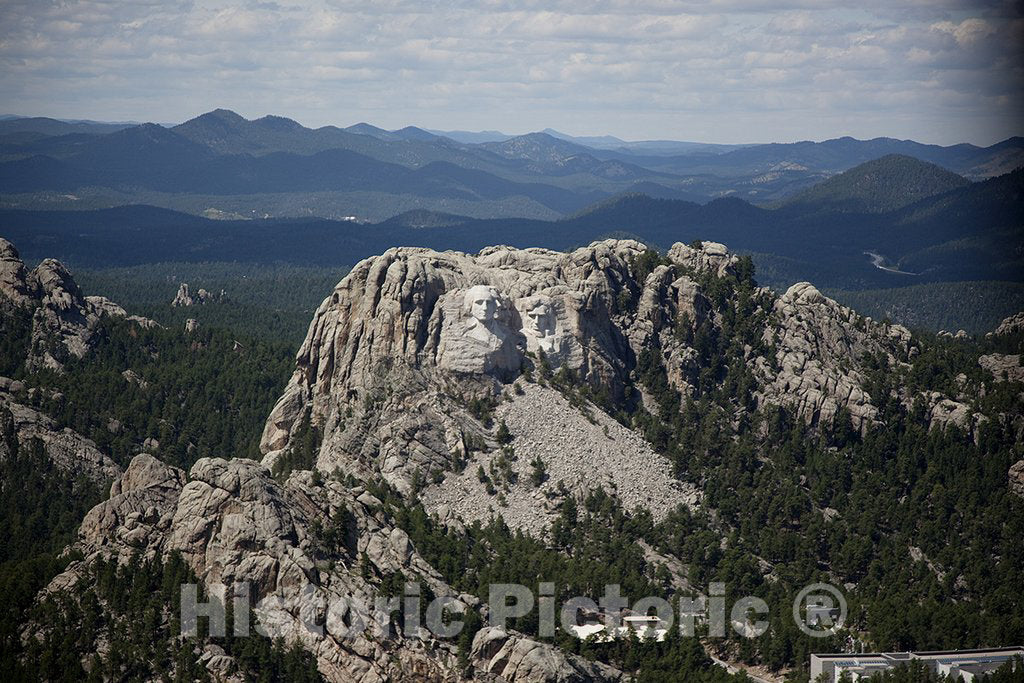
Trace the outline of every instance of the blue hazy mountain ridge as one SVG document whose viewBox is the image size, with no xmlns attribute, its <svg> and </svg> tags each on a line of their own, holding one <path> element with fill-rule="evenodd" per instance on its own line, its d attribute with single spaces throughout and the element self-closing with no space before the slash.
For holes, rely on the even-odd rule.
<svg viewBox="0 0 1024 683">
<path fill-rule="evenodd" d="M 548 221 L 512 218 L 481 220 L 422 210 L 370 225 L 314 219 L 279 219 L 248 221 L 215 221 L 141 205 L 96 211 L 0 211 L 3 235 L 18 244 L 26 258 L 54 257 L 85 268 L 167 261 L 210 261 L 279 262 L 314 265 L 348 265 L 393 246 L 417 246 L 473 252 L 493 244 L 569 249 L 606 236 L 631 236 L 663 248 L 677 241 L 716 240 L 740 252 L 753 253 L 763 280 L 776 286 L 804 279 L 836 289 L 881 288 L 935 282 L 990 280 L 1024 282 L 1024 261 L 1019 248 L 1024 241 L 1024 169 L 1013 173 L 944 191 L 893 211 L 871 212 L 824 210 L 816 205 L 805 211 L 797 204 L 778 209 L 758 207 L 737 198 L 723 198 L 705 204 L 631 194 L 606 199 L 559 221 Z M 464 169 L 432 167 L 413 180 L 430 184 L 443 172 L 457 181 Z M 877 268 L 864 253 L 870 251 L 880 254 L 896 269 L 916 273 L 906 276 Z M 496 192 L 504 181 L 496 178 Z"/>
<path fill-rule="evenodd" d="M 646 140 L 628 141 L 612 136 L 573 136 L 547 127 L 541 132 L 557 138 L 596 149 L 613 150 L 629 153 L 662 155 L 699 154 L 717 154 L 755 145 L 753 143 L 743 144 L 723 144 L 670 140 Z"/>
<path fill-rule="evenodd" d="M 165 192 L 215 194 L 243 194 L 324 191 L 372 191 L 403 195 L 472 200 L 526 197 L 559 213 L 575 211 L 603 195 L 586 192 L 575 192 L 543 183 L 516 183 L 491 174 L 439 161 L 415 169 L 380 161 L 344 149 L 326 150 L 307 157 L 277 152 L 257 157 L 246 155 L 213 155 L 196 150 L 192 144 L 150 139 L 146 154 L 109 154 L 109 147 L 92 148 L 76 156 L 70 163 L 39 156 L 0 165 L 0 184 L 9 191 L 72 190 L 86 184 L 131 185 Z"/>
<path fill-rule="evenodd" d="M 53 135 L 25 128 L 27 119 L 0 120 L 0 186 L 4 193 L 66 192 L 85 187 L 98 192 L 108 188 L 107 204 L 157 201 L 139 191 L 206 194 L 282 192 L 343 192 L 349 189 L 412 197 L 400 185 L 368 186 L 366 178 L 375 178 L 374 161 L 416 169 L 438 161 L 533 187 L 534 192 L 523 196 L 535 199 L 537 183 L 555 188 L 540 194 L 561 196 L 541 203 L 550 210 L 570 214 L 594 200 L 638 190 L 665 197 L 704 201 L 733 194 L 760 203 L 777 201 L 838 172 L 891 153 L 908 154 L 975 179 L 997 175 L 1024 163 L 1024 140 L 1015 137 L 987 148 L 964 145 L 944 147 L 883 138 L 861 142 L 848 137 L 830 141 L 763 145 L 670 155 L 633 149 L 599 149 L 580 144 L 576 138 L 538 133 L 470 145 L 414 127 L 389 132 L 364 123 L 346 129 L 330 126 L 312 129 L 284 117 L 268 116 L 252 120 L 220 108 L 170 128 L 148 124 L 100 132 L 91 124 L 83 124 L 86 131 Z M 438 189 L 425 207 L 444 211 L 444 200 L 457 195 L 465 201 L 496 201 L 500 204 L 484 215 L 520 216 L 521 202 L 475 195 L 472 189 L 452 187 L 441 177 L 423 185 Z M 396 201 L 391 214 L 384 208 L 372 212 L 349 196 L 350 213 L 378 220 L 406 209 L 409 202 Z M 203 170 L 212 164 L 221 175 L 208 186 L 197 189 L 182 179 L 204 177 Z M 359 154 L 364 158 L 347 157 L 350 163 L 332 166 L 324 162 L 340 155 L 319 155 L 340 150 Z M 259 178 L 290 176 L 289 190 L 270 187 Z M 301 202 L 304 214 L 336 215 L 312 202 Z M 58 209 L 42 197 L 31 197 L 27 206 Z M 244 199 L 237 199 L 229 210 L 248 214 Z M 23 129 L 5 133 L 4 125 L 22 125 Z M 254 172 L 258 183 L 247 185 L 244 181 Z M 493 178 L 479 178 L 481 185 L 493 184 Z M 272 157 L 258 163 L 244 157 Z M 169 206 L 190 210 L 180 202 Z"/>
<path fill-rule="evenodd" d="M 981 179 L 1008 172 L 1024 164 L 1024 138 L 1014 137 L 987 147 L 978 147 L 967 143 L 949 146 L 929 145 L 909 140 L 886 138 L 863 140 L 846 137 L 818 142 L 772 143 L 746 147 L 718 154 L 671 156 L 633 154 L 615 150 L 594 150 L 593 155 L 608 160 L 620 159 L 651 169 L 674 173 L 701 174 L 707 173 L 722 176 L 755 175 L 790 170 L 819 172 L 829 174 L 837 173 L 889 154 L 905 155 L 935 164 L 973 180 Z"/>
<path fill-rule="evenodd" d="M 113 132 L 139 124 L 127 122 L 121 123 L 113 123 L 82 120 L 68 121 L 44 117 L 23 117 L 11 116 L 0 120 L 0 136 L 13 133 L 28 132 L 51 136 L 75 133 L 101 134 Z"/>
</svg>

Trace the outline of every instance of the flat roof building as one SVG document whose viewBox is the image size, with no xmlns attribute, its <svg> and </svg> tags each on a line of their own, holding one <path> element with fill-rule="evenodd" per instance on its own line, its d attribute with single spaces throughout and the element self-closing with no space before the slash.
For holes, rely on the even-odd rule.
<svg viewBox="0 0 1024 683">
<path fill-rule="evenodd" d="M 1024 646 L 991 649 L 920 652 L 830 654 L 811 654 L 810 680 L 814 683 L 820 680 L 824 683 L 836 683 L 845 672 L 853 683 L 914 660 L 921 662 L 937 673 L 952 677 L 960 676 L 965 683 L 970 683 L 975 677 L 992 672 L 1015 657 L 1024 658 Z"/>
</svg>

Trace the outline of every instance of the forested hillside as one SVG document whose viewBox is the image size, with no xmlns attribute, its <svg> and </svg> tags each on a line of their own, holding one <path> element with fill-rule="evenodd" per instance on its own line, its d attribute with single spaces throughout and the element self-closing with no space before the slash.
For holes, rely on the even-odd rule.
<svg viewBox="0 0 1024 683">
<path fill-rule="evenodd" d="M 972 335 L 983 335 L 995 329 L 1001 320 L 1024 309 L 1024 283 L 974 281 L 955 283 L 935 283 L 880 290 L 830 290 L 828 294 L 840 302 L 864 314 L 879 319 L 889 318 L 912 329 L 936 331 L 945 330 L 954 333 L 961 329 Z"/>
<path fill-rule="evenodd" d="M 636 253 L 613 305 L 615 320 L 634 321 L 655 278 L 691 278 L 707 307 L 696 320 L 680 313 L 664 320 L 660 340 L 639 352 L 621 390 L 612 393 L 538 356 L 503 394 L 449 398 L 463 403 L 480 433 L 463 457 L 492 457 L 490 470 L 480 469 L 496 511 L 520 488 L 548 490 L 544 465 L 494 416 L 527 385 L 559 393 L 589 421 L 597 410 L 642 435 L 673 476 L 703 491 L 699 509 L 680 506 L 662 517 L 624 507 L 614 491 L 560 492 L 556 518 L 545 535 L 527 533 L 500 520 L 448 526 L 428 510 L 425 491 L 459 472 L 434 471 L 404 495 L 380 478 L 356 479 L 339 471 L 301 472 L 316 465 L 321 428 L 305 420 L 285 461 L 263 484 L 318 499 L 342 491 L 353 498 L 311 526 L 309 549 L 323 572 L 344 572 L 392 596 L 407 577 L 351 550 L 368 531 L 354 497 L 368 491 L 379 519 L 406 532 L 414 548 L 453 588 L 486 600 L 490 583 L 555 581 L 559 600 L 618 582 L 628 594 L 674 598 L 723 580 L 729 602 L 742 595 L 760 596 L 770 606 L 771 628 L 763 637 L 703 641 L 674 635 L 661 643 L 626 641 L 603 644 L 566 637 L 544 638 L 529 618 L 515 622 L 521 633 L 567 653 L 634 673 L 643 681 L 740 680 L 711 665 L 710 654 L 805 681 L 809 653 L 854 647 L 889 650 L 954 648 L 1017 642 L 1024 637 L 1024 613 L 1016 581 L 1024 572 L 1024 504 L 1006 483 L 1009 465 L 1021 459 L 1021 383 L 994 376 L 979 363 L 982 356 L 1024 353 L 1020 329 L 976 341 L 920 336 L 896 358 L 878 351 L 842 362 L 855 363 L 879 412 L 870 427 L 855 430 L 844 407 L 831 420 L 809 423 L 795 407 L 769 403 L 756 358 L 772 363 L 774 344 L 763 336 L 782 316 L 778 296 L 757 288 L 751 259 L 730 259 L 697 243 L 688 253 L 726 258 L 727 268 L 685 266 L 651 250 Z M 194 648 L 175 639 L 175 587 L 193 571 L 176 555 L 153 561 L 71 563 L 83 556 L 65 550 L 86 510 L 107 497 L 105 482 L 91 483 L 55 466 L 47 449 L 18 435 L 11 408 L 1 413 L 4 453 L 0 504 L 9 538 L 0 579 L 19 595 L 0 628 L 2 664 L 15 680 L 75 680 L 101 672 L 108 678 L 149 677 L 172 671 L 177 679 L 204 679 L 211 674 L 199 656 L 215 645 L 244 680 L 316 680 L 315 657 L 306 650 L 262 639 L 201 638 Z M 22 384 L 6 384 L 5 405 L 23 404 L 88 438 L 122 468 L 141 450 L 186 470 L 202 458 L 256 458 L 263 424 L 293 368 L 294 340 L 282 343 L 263 320 L 252 321 L 250 335 L 229 328 L 241 319 L 214 307 L 198 330 L 148 327 L 137 320 L 104 317 L 83 356 L 63 355 L 60 369 L 37 369 L 25 364 L 35 316 L 5 304 L 2 374 Z M 133 296 L 163 302 L 181 272 L 203 285 L 256 285 L 246 304 L 278 306 L 327 272 L 279 267 L 261 276 L 240 266 L 166 264 L 157 269 L 158 281 Z M 843 584 L 850 604 L 850 623 L 842 638 L 814 639 L 804 636 L 789 617 L 793 592 L 814 580 Z M 61 570 L 75 567 L 81 591 L 31 597 Z M 126 294 L 137 276 L 134 269 L 94 272 L 91 281 Z M 465 667 L 481 656 L 472 643 L 482 624 L 477 615 L 453 647 Z M 931 392 L 957 399 L 974 419 L 941 422 Z M 695 365 L 669 371 L 670 348 L 691 348 Z M 353 403 L 361 416 L 384 398 L 371 398 Z M 39 637 L 23 642 L 18 631 L 28 621 Z M 849 335 L 865 335 L 869 324 L 856 317 Z M 535 472 L 529 477 L 516 474 L 528 460 Z M 90 655 L 100 641 L 113 647 Z"/>
<path fill-rule="evenodd" d="M 799 192 L 783 201 L 781 206 L 808 205 L 824 210 L 844 211 L 866 213 L 882 213 L 899 209 L 926 198 L 969 185 L 970 181 L 936 165 L 920 161 L 912 157 L 892 154 L 866 163 L 832 177 L 806 190 Z"/>
<path fill-rule="evenodd" d="M 202 328 L 226 328 L 246 337 L 285 343 L 291 347 L 297 346 L 305 332 L 313 312 L 322 300 L 324 292 L 329 291 L 345 274 L 347 268 L 227 262 L 180 262 L 150 264 L 126 267 L 77 270 L 76 279 L 86 291 L 105 296 L 140 314 L 153 319 L 170 328 L 182 329 L 187 319 L 196 319 Z M 172 303 L 182 282 L 188 284 L 194 292 L 202 288 L 218 294 L 216 300 L 191 306 L 173 307 Z"/>
<path fill-rule="evenodd" d="M 295 330 L 277 331 L 251 322 L 239 333 L 216 325 L 219 316 L 210 315 L 209 326 L 187 334 L 175 319 L 171 328 L 147 328 L 133 321 L 106 317 L 90 339 L 90 352 L 82 358 L 67 356 L 59 371 L 28 367 L 26 350 L 33 333 L 33 317 L 0 296 L 0 376 L 7 378 L 0 394 L 0 528 L 7 539 L 0 554 L 0 587 L 12 600 L 0 624 L 0 666 L 10 680 L 80 680 L 84 674 L 72 644 L 85 636 L 81 627 L 107 629 L 115 624 L 97 621 L 98 602 L 117 604 L 118 658 L 105 658 L 101 668 L 114 678 L 130 678 L 163 668 L 165 660 L 148 648 L 173 648 L 168 624 L 163 625 L 158 643 L 149 632 L 132 634 L 132 625 L 148 610 L 139 601 L 148 599 L 158 612 L 171 604 L 166 598 L 175 583 L 162 583 L 163 566 L 123 568 L 121 578 L 97 586 L 98 595 L 80 595 L 76 613 L 63 611 L 61 598 L 33 605 L 34 595 L 79 555 L 67 551 L 87 510 L 107 497 L 110 480 L 95 482 L 54 462 L 42 440 L 21 435 L 25 410 L 38 411 L 54 421 L 53 434 L 64 428 L 89 439 L 89 443 L 122 467 L 141 449 L 185 466 L 204 456 L 252 457 L 258 454 L 259 428 L 287 378 L 295 346 Z M 23 647 L 20 630 L 31 613 L 58 628 L 43 644 Z M 272 650 L 268 644 L 261 661 L 288 671 L 285 667 L 285 649 Z M 187 649 L 173 655 L 179 662 L 195 660 Z M 148 296 L 140 281 L 129 281 L 141 297 Z"/>
</svg>

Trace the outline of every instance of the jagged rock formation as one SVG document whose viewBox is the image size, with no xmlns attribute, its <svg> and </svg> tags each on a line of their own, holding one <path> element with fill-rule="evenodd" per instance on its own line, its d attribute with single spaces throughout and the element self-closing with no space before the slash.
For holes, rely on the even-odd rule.
<svg viewBox="0 0 1024 683">
<path fill-rule="evenodd" d="M 930 427 L 944 429 L 951 425 L 963 428 L 973 429 L 976 423 L 982 416 L 974 412 L 970 406 L 964 403 L 950 399 L 935 391 L 929 391 L 919 395 L 924 398 Z"/>
<path fill-rule="evenodd" d="M 997 381 L 1024 382 L 1024 367 L 1021 362 L 1022 356 L 1018 354 L 988 354 L 979 356 L 978 362 L 980 366 L 991 373 Z"/>
<path fill-rule="evenodd" d="M 555 655 L 551 649 L 535 641 L 511 634 L 502 629 L 494 627 L 485 627 L 478 632 L 473 641 L 473 658 L 478 661 L 483 672 L 494 675 L 505 681 L 540 681 L 565 682 L 606 680 L 610 681 L 625 680 L 621 672 L 599 663 L 576 658 L 570 660 Z"/>
<path fill-rule="evenodd" d="M 710 272 L 720 277 L 730 273 L 734 273 L 739 260 L 736 256 L 729 253 L 728 248 L 720 243 L 707 241 L 701 243 L 697 246 L 688 246 L 681 243 L 675 243 L 668 252 L 669 259 L 673 262 L 697 272 Z"/>
<path fill-rule="evenodd" d="M 175 297 L 170 304 L 174 307 L 185 307 L 197 305 L 201 305 L 222 300 L 225 297 L 226 293 L 223 289 L 218 295 L 201 288 L 193 295 L 187 283 L 181 283 Z"/>
<path fill-rule="evenodd" d="M 656 519 L 680 505 L 702 506 L 700 490 L 675 479 L 669 463 L 633 431 L 602 412 L 594 403 L 660 411 L 659 396 L 641 380 L 641 357 L 661 363 L 670 387 L 687 397 L 697 391 L 701 360 L 694 337 L 698 330 L 724 333 L 730 312 L 722 308 L 723 279 L 731 288 L 745 266 L 721 244 L 674 245 L 666 258 L 655 257 L 634 240 L 606 240 L 569 253 L 493 246 L 475 255 L 399 247 L 357 264 L 318 308 L 297 358 L 294 375 L 267 420 L 261 443 L 264 461 L 201 459 L 186 473 L 145 454 L 137 456 L 111 488 L 110 498 L 90 511 L 81 525 L 77 547 L 86 557 L 54 580 L 48 590 L 73 589 L 96 559 L 181 555 L 203 582 L 249 582 L 256 599 L 278 598 L 286 604 L 259 603 L 256 614 L 263 624 L 284 630 L 316 657 L 319 669 L 330 681 L 428 680 L 513 682 L 622 680 L 622 673 L 500 628 L 483 628 L 473 640 L 466 670 L 451 640 L 394 632 L 371 602 L 385 580 L 400 573 L 466 609 L 488 611 L 474 596 L 456 593 L 393 522 L 366 484 L 380 480 L 406 496 L 416 495 L 430 513 L 452 527 L 498 515 L 512 527 L 543 536 L 562 499 L 601 487 L 630 509 L 647 508 Z M 846 413 L 856 428 L 868 429 L 878 416 L 859 360 L 867 354 L 900 369 L 918 352 L 907 329 L 860 317 L 801 282 L 779 296 L 747 286 L 744 294 L 757 299 L 758 314 L 745 320 L 755 331 L 737 359 L 751 369 L 754 406 L 786 405 L 810 424 L 824 424 Z M 938 393 L 922 395 L 934 425 L 974 420 L 968 406 Z M 9 258 L 0 277 L 10 300 L 38 291 Z M 314 467 L 275 478 L 271 473 L 319 438 Z M 216 647 L 206 647 L 199 661 L 218 676 L 231 669 L 230 657 Z M 677 559 L 644 549 L 669 569 L 676 585 L 683 585 L 685 570 Z M 1018 463 L 1009 472 L 1014 491 L 1024 489 L 1024 464 Z M 51 285 L 55 300 L 78 302 L 66 285 Z M 310 606 L 326 635 L 305 628 Z M 369 627 L 360 635 L 339 635 L 356 622 Z M 337 611 L 322 606 L 344 599 Z"/>
<path fill-rule="evenodd" d="M 28 305 L 32 299 L 28 285 L 28 275 L 17 251 L 11 243 L 4 239 L 0 238 L 0 293 L 18 305 Z"/>
<path fill-rule="evenodd" d="M 522 319 L 540 298 L 550 303 L 559 351 L 551 362 L 577 371 L 585 379 L 619 394 L 626 383 L 632 352 L 620 326 L 613 322 L 617 294 L 630 286 L 628 262 L 645 251 L 640 243 L 608 241 L 567 254 L 538 249 L 488 248 L 476 256 L 403 247 L 357 264 L 318 310 L 297 358 L 297 370 L 268 421 L 261 446 L 270 465 L 280 456 L 305 415 L 325 434 L 319 467 L 330 472 L 336 467 L 360 477 L 379 471 L 390 484 L 408 493 L 415 471 L 450 470 L 469 453 L 471 443 L 489 438 L 465 406 L 471 398 L 494 397 L 501 381 L 513 379 L 526 358 L 527 336 Z M 471 289 L 482 284 L 492 288 L 478 305 L 466 298 Z"/>
<path fill-rule="evenodd" d="M 774 304 L 775 323 L 765 330 L 764 341 L 776 349 L 774 359 L 779 369 L 776 374 L 768 360 L 759 359 L 758 369 L 766 380 L 762 395 L 770 402 L 794 406 L 799 415 L 812 424 L 831 420 L 842 407 L 849 411 L 856 429 L 863 430 L 874 421 L 877 411 L 863 385 L 865 379 L 854 364 L 864 353 L 881 354 L 894 364 L 907 360 L 913 351 L 910 332 L 900 325 L 878 324 L 825 297 L 811 283 L 798 283 L 791 286 Z"/>
<path fill-rule="evenodd" d="M 1010 490 L 1018 496 L 1024 497 L 1024 458 L 1013 464 L 1008 471 L 1008 477 Z"/>
<path fill-rule="evenodd" d="M 20 449 L 32 449 L 35 439 L 41 444 L 43 451 L 56 468 L 72 476 L 83 476 L 97 485 L 104 486 L 121 474 L 121 468 L 111 459 L 97 448 L 95 443 L 70 429 L 58 427 L 55 421 L 31 407 L 24 405 L 19 397 L 25 390 L 23 383 L 0 377 L 0 419 L 10 419 L 9 425 Z M 0 459 L 8 457 L 6 441 L 0 440 Z"/>
<path fill-rule="evenodd" d="M 1007 335 L 1024 330 L 1024 312 L 1020 312 L 1008 317 L 1003 320 L 993 333 L 996 335 Z"/>
<path fill-rule="evenodd" d="M 400 491 L 408 494 L 414 481 L 458 469 L 478 451 L 496 451 L 493 435 L 466 408 L 473 399 L 495 399 L 520 370 L 537 366 L 541 355 L 554 370 L 571 369 L 581 382 L 618 400 L 633 383 L 637 356 L 653 345 L 660 349 L 669 382 L 685 395 L 691 393 L 690 378 L 700 371 L 696 351 L 673 334 L 676 324 L 721 324 L 699 282 L 736 273 L 738 259 L 719 244 L 709 242 L 696 247 L 674 244 L 667 259 L 644 276 L 636 264 L 646 249 L 638 242 L 607 240 L 567 254 L 540 249 L 487 248 L 475 256 L 402 247 L 359 263 L 319 308 L 297 358 L 295 374 L 267 422 L 261 446 L 270 467 L 283 455 L 306 419 L 324 435 L 317 464 L 324 472 L 337 469 L 360 478 L 380 476 Z M 907 329 L 863 319 L 802 282 L 779 297 L 762 336 L 775 355 L 767 359 L 748 348 L 746 361 L 756 368 L 760 382 L 759 401 L 792 406 L 807 422 L 829 421 L 844 407 L 857 428 L 867 428 L 877 413 L 854 361 L 867 351 L 903 363 L 915 352 Z"/>
<path fill-rule="evenodd" d="M 46 259 L 28 273 L 16 249 L 9 241 L 0 239 L 0 304 L 33 310 L 31 341 L 28 353 L 29 368 L 47 368 L 59 370 L 68 356 L 82 357 L 88 350 L 100 319 L 105 315 L 129 319 L 145 327 L 156 325 L 154 321 L 135 316 L 128 316 L 123 308 L 102 297 L 84 297 L 68 270 L 58 260 Z"/>
<path fill-rule="evenodd" d="M 52 581 L 48 591 L 73 589 L 89 563 L 100 557 L 162 556 L 178 551 L 203 582 L 248 582 L 258 605 L 255 611 L 263 626 L 298 639 L 316 656 L 320 671 L 331 681 L 374 681 L 397 680 L 450 681 L 463 679 L 453 643 L 422 631 L 414 636 L 387 627 L 388 616 L 374 608 L 375 577 L 402 571 L 408 579 L 423 582 L 436 596 L 449 596 L 464 609 L 479 608 L 474 596 L 456 594 L 417 552 L 404 532 L 392 526 L 380 510 L 381 503 L 361 487 L 348 488 L 332 480 L 317 486 L 310 472 L 295 473 L 281 485 L 259 463 L 243 460 L 201 459 L 186 474 L 146 454 L 139 454 L 112 487 L 110 498 L 90 511 L 81 525 L 77 546 L 86 556 Z M 621 672 L 591 663 L 514 633 L 486 629 L 475 641 L 469 663 L 481 675 L 496 674 L 489 680 L 528 683 L 545 681 L 620 680 Z M 322 560 L 328 553 L 313 523 L 346 519 L 341 560 L 333 563 Z M 202 660 L 212 672 L 226 669 L 225 655 L 212 652 Z M 371 578 L 353 568 L 363 553 L 372 567 Z M 313 618 L 327 624 L 323 634 L 302 625 Z M 367 627 L 359 634 L 347 630 L 359 622 Z"/>
</svg>

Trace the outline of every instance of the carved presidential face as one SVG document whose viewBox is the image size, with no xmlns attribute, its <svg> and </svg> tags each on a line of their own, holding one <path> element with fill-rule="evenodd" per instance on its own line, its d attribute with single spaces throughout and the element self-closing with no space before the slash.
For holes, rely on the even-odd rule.
<svg viewBox="0 0 1024 683">
<path fill-rule="evenodd" d="M 494 320 L 498 317 L 499 299 L 497 291 L 492 287 L 484 285 L 479 285 L 471 288 L 466 292 L 464 299 L 464 310 L 473 318 L 482 323 L 487 323 Z"/>
<path fill-rule="evenodd" d="M 539 337 L 544 337 L 554 332 L 555 323 L 553 314 L 549 305 L 545 303 L 538 303 L 527 311 L 525 323 L 525 330 Z"/>
</svg>

